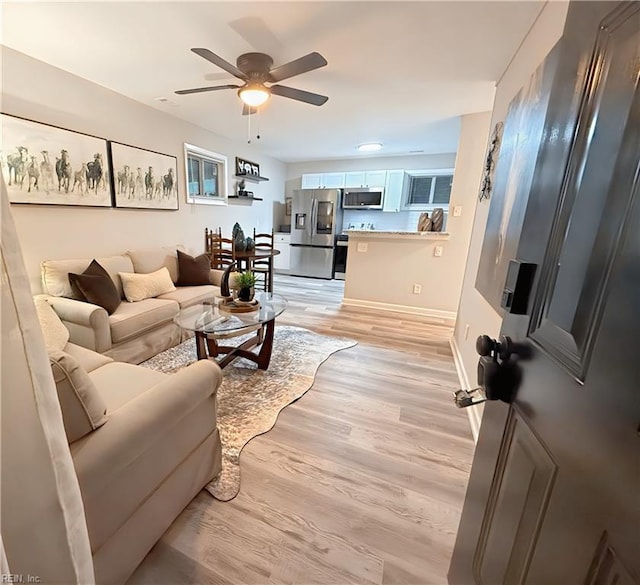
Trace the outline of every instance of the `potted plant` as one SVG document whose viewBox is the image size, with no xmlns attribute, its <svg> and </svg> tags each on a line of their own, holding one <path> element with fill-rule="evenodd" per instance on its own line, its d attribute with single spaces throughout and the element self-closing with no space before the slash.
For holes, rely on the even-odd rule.
<svg viewBox="0 0 640 585">
<path fill-rule="evenodd" d="M 254 272 L 250 271 L 246 271 L 238 274 L 235 280 L 235 286 L 239 289 L 238 294 L 238 299 L 241 301 L 248 302 L 254 299 L 254 286 L 256 282 L 256 276 Z"/>
</svg>

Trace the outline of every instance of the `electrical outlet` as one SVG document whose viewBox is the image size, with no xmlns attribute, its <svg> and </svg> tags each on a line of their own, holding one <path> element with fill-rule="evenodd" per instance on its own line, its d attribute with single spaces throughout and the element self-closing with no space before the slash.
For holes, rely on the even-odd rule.
<svg viewBox="0 0 640 585">
<path fill-rule="evenodd" d="M 368 250 L 368 243 L 364 242 L 358 242 L 357 247 L 357 252 L 367 252 Z"/>
<path fill-rule="evenodd" d="M 453 207 L 453 216 L 456 217 L 460 217 L 462 214 L 462 206 L 458 205 Z"/>
<path fill-rule="evenodd" d="M 468 324 L 466 324 L 464 332 L 464 339 L 467 340 L 469 335 L 470 329 L 470 325 Z"/>
<path fill-rule="evenodd" d="M 441 257 L 443 254 L 443 247 L 441 246 L 435 246 L 434 249 L 434 256 L 437 257 Z"/>
<path fill-rule="evenodd" d="M 413 294 L 421 294 L 421 285 L 417 283 L 416 282 L 413 286 Z"/>
</svg>

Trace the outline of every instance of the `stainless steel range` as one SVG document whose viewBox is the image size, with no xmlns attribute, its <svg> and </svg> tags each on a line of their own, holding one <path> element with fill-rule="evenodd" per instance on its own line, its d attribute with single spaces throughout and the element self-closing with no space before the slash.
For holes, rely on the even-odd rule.
<svg viewBox="0 0 640 585">
<path fill-rule="evenodd" d="M 337 279 L 344 280 L 346 276 L 347 257 L 348 247 L 348 234 L 341 234 L 337 236 L 336 241 L 334 255 L 334 278 Z"/>
</svg>

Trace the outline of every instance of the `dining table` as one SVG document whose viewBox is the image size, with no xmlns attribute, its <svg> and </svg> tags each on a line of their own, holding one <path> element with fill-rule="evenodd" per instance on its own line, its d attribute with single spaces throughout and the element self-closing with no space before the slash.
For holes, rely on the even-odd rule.
<svg viewBox="0 0 640 585">
<path fill-rule="evenodd" d="M 266 287 L 266 292 L 273 292 L 273 274 L 274 270 L 273 261 L 273 257 L 280 254 L 280 250 L 273 248 L 254 248 L 256 249 L 240 251 L 236 249 L 234 252 L 234 259 L 236 262 L 239 270 L 250 270 L 255 261 L 259 261 L 268 260 L 268 272 L 266 276 L 267 280 Z"/>
</svg>

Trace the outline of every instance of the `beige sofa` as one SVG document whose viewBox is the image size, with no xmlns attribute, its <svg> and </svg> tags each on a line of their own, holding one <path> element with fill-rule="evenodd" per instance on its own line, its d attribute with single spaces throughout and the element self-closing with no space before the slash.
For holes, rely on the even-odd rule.
<svg viewBox="0 0 640 585">
<path fill-rule="evenodd" d="M 97 584 L 124 583 L 154 544 L 189 502 L 221 470 L 221 445 L 216 423 L 216 391 L 223 377 L 219 366 L 210 360 L 201 360 L 172 375 L 167 375 L 140 366 L 118 362 L 68 341 L 68 333 L 41 295 L 35 299 L 61 407 L 65 429 L 83 500 Z"/>
<path fill-rule="evenodd" d="M 212 270 L 210 275 L 211 285 L 177 287 L 176 291 L 135 302 L 124 301 L 111 316 L 101 307 L 79 300 L 72 289 L 68 277 L 69 272 L 82 273 L 94 258 L 62 260 L 46 260 L 41 264 L 42 291 L 69 331 L 73 343 L 120 361 L 139 363 L 182 341 L 180 328 L 172 321 L 181 309 L 192 305 L 219 294 L 221 271 Z M 178 280 L 178 265 L 176 251 L 180 246 L 130 251 L 121 255 L 95 258 L 109 274 L 123 299 L 124 295 L 119 272 L 151 273 L 165 266 L 168 270 L 174 283 Z"/>
</svg>

